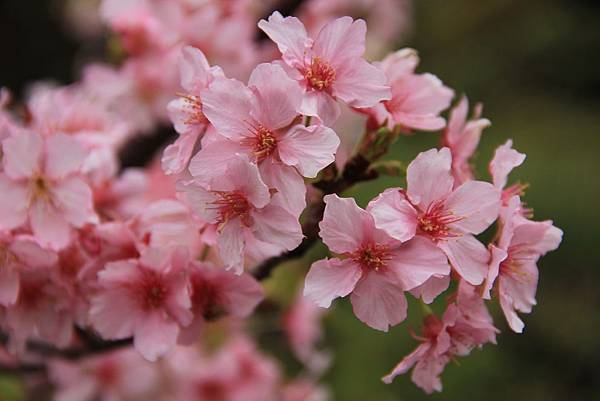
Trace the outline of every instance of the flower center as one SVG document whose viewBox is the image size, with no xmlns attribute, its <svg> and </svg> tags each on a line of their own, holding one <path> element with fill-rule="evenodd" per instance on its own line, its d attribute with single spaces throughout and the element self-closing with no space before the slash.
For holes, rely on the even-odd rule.
<svg viewBox="0 0 600 401">
<path fill-rule="evenodd" d="M 277 147 L 277 140 L 273 132 L 260 123 L 256 123 L 256 125 L 250 124 L 249 130 L 252 136 L 252 137 L 244 140 L 245 144 L 250 146 L 252 149 L 252 153 L 256 158 L 257 162 L 260 162 L 273 153 Z"/>
<path fill-rule="evenodd" d="M 386 266 L 387 262 L 391 259 L 389 253 L 389 248 L 385 245 L 370 243 L 362 245 L 360 249 L 351 254 L 351 258 L 356 262 L 364 269 L 377 271 Z"/>
<path fill-rule="evenodd" d="M 200 97 L 195 95 L 180 93 L 177 95 L 184 99 L 185 103 L 184 110 L 187 115 L 188 115 L 184 123 L 188 125 L 194 125 L 207 124 L 208 120 L 204 114 Z"/>
<path fill-rule="evenodd" d="M 307 81 L 309 88 L 319 91 L 330 91 L 336 76 L 336 72 L 334 68 L 326 62 L 317 57 L 312 59 L 310 67 L 304 71 L 304 75 Z"/>
<path fill-rule="evenodd" d="M 220 191 L 212 191 L 220 198 L 212 202 L 215 208 L 217 208 L 219 213 L 219 225 L 223 225 L 233 218 L 240 217 L 243 223 L 248 226 L 250 225 L 249 219 L 250 217 L 250 212 L 252 208 L 250 204 L 247 200 L 244 194 L 239 191 L 226 192 Z"/>
<path fill-rule="evenodd" d="M 39 175 L 35 177 L 30 181 L 30 185 L 31 201 L 39 199 L 46 200 L 50 200 L 51 196 L 50 192 L 51 186 L 49 182 L 48 182 L 43 176 Z"/>
<path fill-rule="evenodd" d="M 424 234 L 435 240 L 459 236 L 460 234 L 452 231 L 449 225 L 462 219 L 462 217 L 456 216 L 444 208 L 443 201 L 436 201 L 431 204 L 426 211 L 419 216 L 418 221 L 419 225 L 418 228 L 422 234 Z"/>
<path fill-rule="evenodd" d="M 143 284 L 143 303 L 146 309 L 155 309 L 159 308 L 163 306 L 167 297 L 168 293 L 167 289 L 161 279 L 157 274 L 153 272 L 149 272 Z"/>
<path fill-rule="evenodd" d="M 500 274 L 503 276 L 509 276 L 516 281 L 525 284 L 530 283 L 535 280 L 535 277 L 531 275 L 528 271 L 522 268 L 523 265 L 531 260 L 514 255 L 519 252 L 514 249 L 508 249 L 508 257 L 500 265 Z"/>
</svg>

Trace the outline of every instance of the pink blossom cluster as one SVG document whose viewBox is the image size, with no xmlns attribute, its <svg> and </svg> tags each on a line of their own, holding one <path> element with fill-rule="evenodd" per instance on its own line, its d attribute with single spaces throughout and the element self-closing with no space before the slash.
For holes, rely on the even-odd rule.
<svg viewBox="0 0 600 401">
<path fill-rule="evenodd" d="M 367 7 L 376 21 L 407 3 L 390 1 L 307 2 L 299 12 L 308 22 L 274 12 L 257 26 L 277 47 L 257 43 L 255 22 L 264 10 L 254 1 L 213 1 L 103 0 L 100 13 L 127 56 L 119 67 L 96 64 L 86 66 L 81 81 L 68 86 L 36 84 L 21 107 L 12 107 L 8 90 L 0 92 L 0 327 L 11 356 L 5 356 L 10 364 L 42 362 L 49 346 L 53 349 L 47 369 L 60 401 L 161 399 L 325 401 L 329 395 L 315 382 L 331 363 L 332 356 L 321 348 L 323 311 L 337 298 L 349 296 L 355 316 L 373 329 L 384 331 L 406 320 L 409 310 L 407 293 L 427 307 L 449 290 L 442 316 L 427 312 L 419 346 L 382 379 L 387 383 L 413 368 L 412 380 L 426 392 L 441 391 L 440 375 L 448 362 L 488 343 L 496 343 L 497 332 L 486 303 L 497 298 L 511 330 L 522 333 L 524 324 L 517 313 L 530 313 L 535 302 L 539 258 L 559 246 L 563 233 L 549 221 L 535 221 L 523 200 L 524 184 L 507 185 L 509 173 L 526 159 L 509 141 L 498 148 L 489 164 L 490 182 L 477 179 L 471 163 L 483 130 L 490 125 L 478 104 L 469 120 L 467 98 L 463 96 L 449 112 L 449 122 L 441 115 L 452 103 L 455 93 L 433 74 L 417 72 L 419 57 L 414 49 L 401 49 L 372 64 L 364 57 L 368 40 L 365 20 L 334 16 L 339 8 Z M 290 380 L 253 344 L 250 315 L 261 320 L 264 270 L 298 256 L 319 237 L 333 255 L 312 263 L 299 296 L 287 307 L 277 306 L 281 316 L 278 327 L 307 373 Z M 118 155 L 130 141 L 168 118 L 178 135 L 147 168 L 122 168 Z M 420 152 L 403 172 L 380 158 L 398 136 L 419 131 L 440 131 L 440 148 Z M 363 208 L 342 193 L 354 184 L 384 174 L 395 175 L 399 186 L 386 189 Z M 344 112 L 361 116 L 365 133 L 350 156 L 340 150 Z M 376 28 L 377 35 L 389 39 L 399 34 L 392 20 Z M 221 329 L 219 346 L 210 345 L 214 327 Z M 61 354 L 85 353 L 76 361 L 59 358 Z M 496 231 L 489 243 L 482 242 L 482 232 Z M 265 310 L 277 302 L 269 298 Z"/>
</svg>

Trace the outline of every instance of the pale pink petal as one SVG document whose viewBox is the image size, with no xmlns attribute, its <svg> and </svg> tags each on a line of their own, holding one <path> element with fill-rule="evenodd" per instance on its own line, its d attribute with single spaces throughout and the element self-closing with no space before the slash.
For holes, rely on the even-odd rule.
<svg viewBox="0 0 600 401">
<path fill-rule="evenodd" d="M 404 290 L 410 290 L 422 284 L 433 276 L 445 276 L 450 274 L 450 268 L 446 256 L 431 240 L 418 236 L 394 249 L 390 261 L 388 262 L 391 273 L 393 273 Z"/>
<path fill-rule="evenodd" d="M 223 307 L 228 312 L 239 317 L 246 317 L 251 314 L 264 297 L 264 291 L 262 285 L 251 276 L 247 274 L 239 276 L 229 275 L 223 278 L 224 281 L 221 285 L 221 296 L 220 301 Z"/>
<path fill-rule="evenodd" d="M 55 206 L 59 208 L 64 218 L 71 224 L 76 227 L 80 227 L 87 223 L 93 223 L 98 222 L 98 218 L 94 210 L 92 196 L 92 192 L 88 185 L 81 179 L 77 177 L 71 177 L 56 184 L 52 189 L 52 193 Z"/>
<path fill-rule="evenodd" d="M 364 20 L 359 19 L 354 21 L 351 17 L 345 16 L 334 20 L 326 24 L 321 30 L 315 40 L 312 50 L 314 55 L 323 59 L 336 69 L 342 67 L 345 63 L 354 62 L 364 55 L 365 49 L 366 24 Z"/>
<path fill-rule="evenodd" d="M 310 42 L 303 24 L 300 20 L 295 17 L 283 17 L 280 13 L 276 11 L 268 19 L 268 21 L 262 20 L 258 22 L 258 27 L 266 33 L 276 44 L 283 56 L 284 60 L 289 63 L 303 63 L 305 52 Z"/>
<path fill-rule="evenodd" d="M 132 297 L 130 290 L 122 287 L 106 291 L 99 294 L 92 298 L 89 315 L 90 322 L 102 337 L 106 339 L 121 339 L 130 337 L 133 333 L 136 320 L 139 316 L 140 312 Z"/>
<path fill-rule="evenodd" d="M 463 236 L 439 242 L 438 246 L 445 252 L 453 267 L 462 278 L 473 285 L 480 285 L 487 276 L 488 270 L 488 264 L 490 257 L 489 252 L 481 242 L 471 235 L 463 235 Z"/>
<path fill-rule="evenodd" d="M 228 164 L 224 176 L 214 177 L 211 181 L 210 186 L 211 190 L 218 191 L 239 191 L 244 194 L 245 198 L 249 202 L 256 208 L 261 208 L 267 205 L 270 201 L 270 193 L 268 188 L 261 177 L 257 165 L 251 162 L 244 155 L 236 155 Z"/>
<path fill-rule="evenodd" d="M 273 188 L 277 191 L 271 198 L 271 204 L 280 206 L 287 210 L 294 216 L 299 217 L 306 206 L 306 186 L 302 177 L 295 168 L 286 165 L 268 158 L 259 165 L 261 176 L 268 187 Z"/>
<path fill-rule="evenodd" d="M 410 370 L 417 362 L 423 358 L 425 354 L 429 351 L 430 347 L 430 343 L 423 343 L 418 346 L 415 350 L 408 355 L 403 358 L 393 369 L 390 373 L 382 378 L 382 381 L 387 384 L 389 384 L 398 376 L 404 374 Z"/>
<path fill-rule="evenodd" d="M 490 255 L 491 253 L 489 270 L 486 279 L 483 290 L 482 298 L 487 299 L 491 299 L 491 291 L 496 280 L 498 276 L 501 262 L 505 260 L 507 256 L 506 251 L 497 247 L 493 245 L 490 245 Z"/>
<path fill-rule="evenodd" d="M 190 93 L 197 94 L 208 85 L 211 76 L 209 72 L 210 66 L 203 52 L 195 47 L 190 46 L 186 46 L 181 50 L 181 54 L 179 64 L 179 70 L 182 88 L 183 88 Z"/>
<path fill-rule="evenodd" d="M 395 281 L 395 277 L 390 277 L 386 274 L 377 272 L 370 271 L 361 278 L 354 289 L 351 296 L 351 301 L 354 313 L 358 319 L 375 329 L 387 332 L 390 326 L 393 326 L 401 322 L 406 318 L 407 312 L 407 302 L 402 287 Z"/>
<path fill-rule="evenodd" d="M 471 233 L 476 235 L 482 232 L 486 229 L 497 219 L 501 203 L 501 194 L 499 190 L 489 183 L 481 181 L 467 181 L 450 194 L 445 203 L 445 208 L 461 219 L 456 222 L 451 224 L 450 226 L 463 232 Z"/>
<path fill-rule="evenodd" d="M 19 131 L 18 133 L 6 139 L 2 142 L 4 171 L 10 178 L 17 179 L 28 177 L 40 172 L 43 147 L 43 140 L 41 136 L 35 133 L 27 131 Z"/>
<path fill-rule="evenodd" d="M 204 145 L 192 158 L 189 165 L 189 171 L 194 178 L 200 182 L 208 182 L 216 177 L 218 178 L 223 176 L 232 159 L 236 157 L 236 153 L 245 153 L 245 150 L 239 143 L 219 136 L 219 138 Z"/>
<path fill-rule="evenodd" d="M 177 190 L 185 200 L 187 204 L 194 213 L 208 223 L 216 223 L 219 215 L 218 209 L 214 207 L 214 203 L 220 198 L 218 196 L 204 188 L 203 184 L 193 181 L 180 181 L 177 186 Z"/>
<path fill-rule="evenodd" d="M 228 138 L 233 139 L 239 138 L 247 135 L 251 127 L 248 120 L 252 109 L 252 92 L 239 81 L 232 79 L 217 79 L 211 84 L 210 88 L 203 92 L 202 100 L 203 112 L 208 119 L 219 133 Z"/>
<path fill-rule="evenodd" d="M 159 357 L 163 356 L 175 346 L 179 332 L 179 326 L 174 322 L 169 320 L 159 312 L 154 312 L 143 318 L 135 327 L 134 340 L 134 346 L 139 353 L 147 360 L 152 362 L 156 361 Z"/>
<path fill-rule="evenodd" d="M 351 107 L 362 108 L 371 107 L 376 105 L 381 101 L 391 99 L 391 91 L 385 74 L 378 68 L 362 59 L 360 59 L 355 62 L 347 65 L 342 65 L 336 72 L 336 79 L 333 86 L 333 95 L 337 98 L 341 99 Z"/>
<path fill-rule="evenodd" d="M 27 184 L 16 183 L 0 172 L 0 228 L 7 229 L 12 229 L 21 226 L 26 222 L 27 218 L 28 195 Z"/>
<path fill-rule="evenodd" d="M 433 149 L 420 153 L 409 165 L 407 169 L 407 192 L 412 202 L 420 206 L 424 212 L 432 202 L 443 198 L 451 192 L 454 180 L 451 174 L 451 154 L 449 148 L 442 148 L 441 150 Z"/>
<path fill-rule="evenodd" d="M 167 146 L 163 152 L 161 160 L 161 166 L 164 172 L 169 175 L 181 173 L 187 166 L 191 158 L 200 134 L 198 130 L 197 132 L 192 132 L 179 136 L 175 142 Z"/>
<path fill-rule="evenodd" d="M 395 81 L 403 77 L 413 74 L 420 61 L 417 51 L 411 48 L 404 48 L 388 54 L 381 62 L 375 64 L 384 71 L 388 77 L 390 81 Z"/>
<path fill-rule="evenodd" d="M 61 179 L 66 176 L 79 170 L 87 155 L 85 150 L 81 144 L 76 140 L 64 134 L 54 134 L 46 140 L 46 156 L 44 173 L 49 177 L 55 179 Z"/>
<path fill-rule="evenodd" d="M 291 250 L 297 247 L 301 243 L 303 236 L 301 227 L 297 217 L 293 216 L 292 214 L 281 207 L 272 205 L 269 205 L 256 211 L 252 215 L 253 221 L 252 232 L 261 241 L 281 247 L 282 250 Z"/>
<path fill-rule="evenodd" d="M 412 373 L 411 378 L 414 383 L 428 394 L 435 392 L 442 392 L 442 384 L 439 376 L 441 375 L 446 365 L 450 362 L 450 358 L 446 355 L 437 356 L 430 354 L 418 361 Z"/>
<path fill-rule="evenodd" d="M 220 258 L 227 270 L 232 268 L 234 272 L 239 275 L 243 272 L 244 264 L 244 249 L 245 245 L 244 238 L 244 231 L 239 218 L 235 218 L 235 219 L 228 221 L 221 229 L 217 238 L 217 244 Z"/>
<path fill-rule="evenodd" d="M 439 295 L 448 289 L 451 279 L 450 274 L 445 276 L 433 276 L 431 277 L 421 285 L 410 290 L 410 293 L 417 298 L 422 300 L 424 303 L 429 304 L 433 302 Z"/>
<path fill-rule="evenodd" d="M 328 308 L 333 300 L 339 297 L 345 297 L 353 291 L 362 274 L 360 266 L 349 260 L 329 259 L 324 259 L 313 263 L 305 279 L 304 296 L 311 300 L 319 306 L 324 308 Z"/>
<path fill-rule="evenodd" d="M 507 142 L 496 149 L 494 156 L 489 166 L 490 172 L 492 176 L 494 185 L 498 188 L 503 188 L 506 186 L 508 175 L 514 168 L 519 166 L 524 162 L 526 155 L 512 149 L 512 140 L 509 139 Z"/>
<path fill-rule="evenodd" d="M 327 126 L 333 125 L 337 120 L 341 114 L 341 110 L 339 105 L 335 99 L 327 93 L 319 91 L 311 91 L 305 93 L 300 111 L 302 115 L 317 117 Z"/>
<path fill-rule="evenodd" d="M 307 127 L 300 125 L 295 125 L 285 134 L 281 138 L 278 143 L 278 150 L 280 158 L 285 164 L 296 167 L 303 176 L 310 178 L 315 178 L 318 172 L 330 164 L 335 160 L 335 153 L 340 143 L 339 139 L 334 131 L 327 127 L 314 125 Z"/>
<path fill-rule="evenodd" d="M 1 265 L 0 268 L 0 305 L 1 305 L 6 307 L 15 303 L 19 292 L 20 284 L 20 278 L 17 264 L 7 261 L 3 256 L 3 260 L 0 260 Z"/>
<path fill-rule="evenodd" d="M 405 197 L 398 188 L 391 188 L 386 190 L 374 199 L 368 203 L 367 211 L 373 216 L 376 227 L 383 230 L 392 237 L 403 242 L 410 240 L 415 235 L 418 223 L 418 216 L 416 211 L 412 205 L 407 201 Z"/>
<path fill-rule="evenodd" d="M 31 206 L 29 213 L 30 222 L 32 230 L 36 238 L 44 245 L 48 245 L 53 248 L 58 249 L 64 248 L 69 243 L 71 230 L 69 223 L 65 219 L 64 215 L 51 204 L 47 201 L 38 199 Z"/>
<path fill-rule="evenodd" d="M 524 328 L 524 323 L 519 317 L 512 305 L 512 300 L 503 293 L 500 293 L 499 297 L 500 299 L 500 304 L 501 308 L 509 326 L 514 332 L 518 333 L 522 333 Z"/>
<path fill-rule="evenodd" d="M 290 78 L 284 70 L 279 65 L 264 63 L 258 65 L 253 71 L 249 79 L 248 85 L 254 92 L 254 106 L 252 112 L 252 116 L 255 120 L 260 122 L 269 129 L 273 130 L 282 128 L 291 124 L 298 114 L 302 100 L 303 91 L 298 82 Z"/>
<path fill-rule="evenodd" d="M 366 237 L 365 229 L 373 225 L 372 218 L 369 214 L 358 206 L 353 198 L 339 198 L 337 195 L 333 194 L 323 197 L 326 204 L 323 220 L 319 224 L 320 230 L 319 234 L 323 241 L 333 252 L 340 253 L 347 253 L 352 252 L 358 249 Z"/>
</svg>

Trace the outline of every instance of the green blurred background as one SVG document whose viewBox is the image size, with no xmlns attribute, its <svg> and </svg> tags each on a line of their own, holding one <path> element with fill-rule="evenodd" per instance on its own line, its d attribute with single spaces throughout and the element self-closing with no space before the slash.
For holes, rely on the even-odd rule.
<svg viewBox="0 0 600 401">
<path fill-rule="evenodd" d="M 398 378 L 390 387 L 381 383 L 379 378 L 416 345 L 407 328 L 419 329 L 420 313 L 418 305 L 411 305 L 409 321 L 384 334 L 370 329 L 354 318 L 348 301 L 337 302 L 336 311 L 327 318 L 327 342 L 336 354 L 334 364 L 324 380 L 332 386 L 337 401 L 464 400 L 544 400 L 600 400 L 600 265 L 596 253 L 600 247 L 597 231 L 600 227 L 600 181 L 597 177 L 600 165 L 600 0 L 414 0 L 414 31 L 397 45 L 418 48 L 422 61 L 419 71 L 433 72 L 459 93 L 466 93 L 472 102 L 483 101 L 484 115 L 492 121 L 492 127 L 485 130 L 477 157 L 478 168 L 486 179 L 486 165 L 495 147 L 512 137 L 517 149 L 527 154 L 527 160 L 510 178 L 532 184 L 525 197 L 538 220 L 552 219 L 565 233 L 561 247 L 540 262 L 541 276 L 536 307 L 532 315 L 525 316 L 526 329 L 523 335 L 511 333 L 498 311 L 494 310 L 497 326 L 502 330 L 497 346 L 490 345 L 447 367 L 443 377 L 444 393 L 427 396 L 412 384 L 407 376 Z M 0 84 L 21 92 L 28 81 L 50 77 L 66 83 L 74 80 L 80 44 L 62 29 L 59 15 L 47 0 L 3 0 L 0 4 Z M 422 133 L 401 139 L 394 147 L 393 156 L 408 162 L 420 151 L 438 145 L 438 135 Z M 399 185 L 397 180 L 388 179 L 360 186 L 356 192 L 362 205 L 386 186 Z"/>
</svg>

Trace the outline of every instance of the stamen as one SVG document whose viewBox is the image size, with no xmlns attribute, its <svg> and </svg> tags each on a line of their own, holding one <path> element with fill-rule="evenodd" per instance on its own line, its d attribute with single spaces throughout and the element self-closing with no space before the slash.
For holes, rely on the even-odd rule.
<svg viewBox="0 0 600 401">
<path fill-rule="evenodd" d="M 336 76 L 336 72 L 334 68 L 326 62 L 317 57 L 312 59 L 310 67 L 305 69 L 304 74 L 308 84 L 309 88 L 319 91 L 330 91 Z"/>
<path fill-rule="evenodd" d="M 195 95 L 180 93 L 176 94 L 185 100 L 185 112 L 190 116 L 183 122 L 188 125 L 192 125 L 207 124 L 208 120 L 204 114 L 200 97 Z"/>
<path fill-rule="evenodd" d="M 350 255 L 351 258 L 365 269 L 378 271 L 386 266 L 388 261 L 391 260 L 389 253 L 389 248 L 385 245 L 371 243 L 363 244 L 360 249 Z"/>
<path fill-rule="evenodd" d="M 213 191 L 213 193 L 219 196 L 219 199 L 212 202 L 212 208 L 218 209 L 219 215 L 218 221 L 220 227 L 227 223 L 230 220 L 237 217 L 241 217 L 242 222 L 246 225 L 250 225 L 249 219 L 251 207 L 244 194 L 238 191 L 229 192 L 219 191 Z"/>
<path fill-rule="evenodd" d="M 435 240 L 459 236 L 462 234 L 455 232 L 453 232 L 448 225 L 460 221 L 464 217 L 456 216 L 451 212 L 444 209 L 443 199 L 431 204 L 425 212 L 420 214 L 419 219 L 419 231 Z"/>
<path fill-rule="evenodd" d="M 277 139 L 274 133 L 260 123 L 247 122 L 249 127 L 248 130 L 251 135 L 252 136 L 242 141 L 244 144 L 248 145 L 252 148 L 252 152 L 258 162 L 273 154 L 277 147 Z"/>
</svg>

